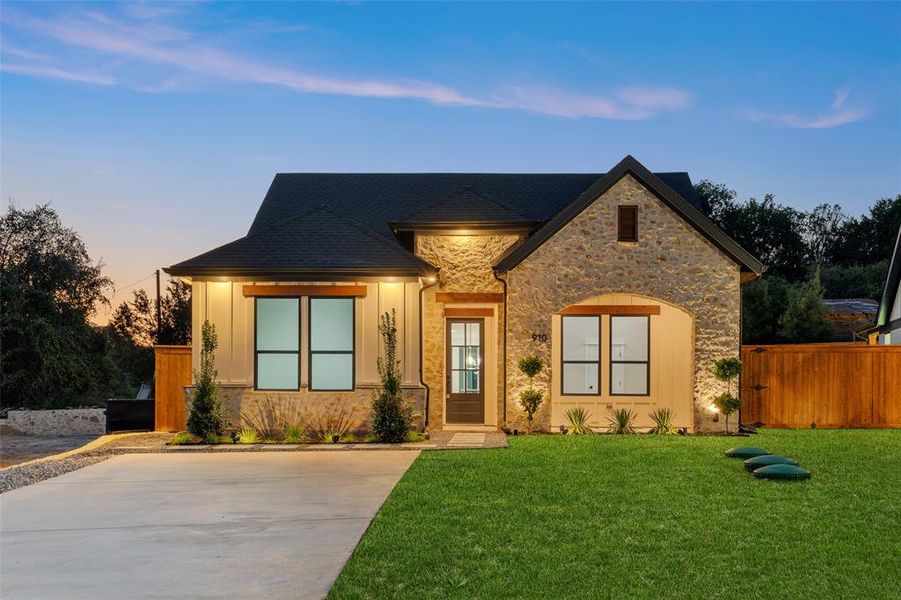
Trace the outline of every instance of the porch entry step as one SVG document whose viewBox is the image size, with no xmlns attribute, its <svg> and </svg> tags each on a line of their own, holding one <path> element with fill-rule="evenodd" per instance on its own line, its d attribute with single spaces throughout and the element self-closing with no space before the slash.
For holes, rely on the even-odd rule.
<svg viewBox="0 0 901 600">
<path fill-rule="evenodd" d="M 454 448 L 481 448 L 485 445 L 486 437 L 486 433 L 455 433 L 447 444 L 447 447 Z"/>
</svg>

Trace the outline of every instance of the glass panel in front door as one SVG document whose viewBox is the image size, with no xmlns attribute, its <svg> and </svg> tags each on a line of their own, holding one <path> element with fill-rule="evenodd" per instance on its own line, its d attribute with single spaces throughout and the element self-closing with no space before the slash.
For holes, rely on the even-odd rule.
<svg viewBox="0 0 901 600">
<path fill-rule="evenodd" d="M 453 322 L 451 326 L 451 355 L 452 359 L 451 370 L 451 394 L 480 393 L 481 347 L 481 338 L 480 323 L 461 323 Z"/>
</svg>

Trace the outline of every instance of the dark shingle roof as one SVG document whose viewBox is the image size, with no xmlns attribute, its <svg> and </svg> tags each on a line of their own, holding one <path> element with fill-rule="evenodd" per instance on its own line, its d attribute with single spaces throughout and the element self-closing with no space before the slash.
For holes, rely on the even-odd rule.
<svg viewBox="0 0 901 600">
<path fill-rule="evenodd" d="M 392 228 L 402 223 L 522 223 L 529 228 L 545 223 L 570 205 L 604 175 L 596 173 L 568 174 L 408 173 L 342 174 L 314 173 L 281 173 L 276 175 L 245 237 L 170 267 L 167 272 L 174 275 L 225 275 L 240 276 L 337 274 L 356 275 L 374 274 L 421 275 L 434 272 L 434 267 L 414 256 L 402 247 Z M 687 172 L 655 174 L 663 183 L 700 211 L 701 205 Z"/>
<path fill-rule="evenodd" d="M 394 236 L 389 224 L 402 221 L 463 190 L 475 190 L 477 194 L 508 207 L 528 221 L 542 222 L 551 218 L 572 202 L 603 175 L 598 173 L 582 174 L 500 174 L 478 173 L 376 173 L 372 174 L 332 173 L 281 173 L 276 175 L 250 229 L 250 234 L 268 228 L 320 205 L 325 205 L 337 213 L 351 215 L 356 222 L 392 240 Z M 701 207 L 687 172 L 676 173 L 657 173 L 658 177 L 696 207 Z M 445 218 L 453 211 L 457 218 L 447 220 L 478 222 L 480 206 L 473 201 L 443 207 Z"/>
<path fill-rule="evenodd" d="M 273 227 L 263 228 L 242 238 L 170 267 L 167 271 L 173 274 L 215 274 L 226 273 L 232 275 L 294 274 L 325 275 L 332 273 L 365 276 L 373 269 L 388 271 L 400 275 L 418 276 L 436 272 L 432 265 L 408 252 L 398 245 L 335 213 L 326 207 L 321 206 Z"/>
</svg>

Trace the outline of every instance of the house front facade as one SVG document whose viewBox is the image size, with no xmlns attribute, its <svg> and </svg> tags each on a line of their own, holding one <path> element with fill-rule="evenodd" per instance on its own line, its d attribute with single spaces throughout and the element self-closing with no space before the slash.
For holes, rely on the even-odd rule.
<svg viewBox="0 0 901 600">
<path fill-rule="evenodd" d="M 429 430 L 523 428 L 518 396 L 530 384 L 516 367 L 523 356 L 538 355 L 546 367 L 533 384 L 547 393 L 535 420 L 538 429 L 555 430 L 566 423 L 566 410 L 579 406 L 590 412 L 592 425 L 603 428 L 612 409 L 633 409 L 639 427 L 650 426 L 649 412 L 665 406 L 674 412 L 673 425 L 693 431 L 721 429 L 722 423 L 710 401 L 725 388 L 711 376 L 714 360 L 740 354 L 740 285 L 758 276 L 764 267 L 707 219 L 686 173 L 652 173 L 630 156 L 604 174 L 277 174 L 246 237 L 165 269 L 192 284 L 194 340 L 207 319 L 216 326 L 219 339 L 216 361 L 226 406 L 233 422 L 266 397 L 293 402 L 310 411 L 349 406 L 361 426 L 366 424 L 372 390 L 378 386 L 379 317 L 395 313 L 404 392 L 416 408 L 420 426 Z"/>
</svg>

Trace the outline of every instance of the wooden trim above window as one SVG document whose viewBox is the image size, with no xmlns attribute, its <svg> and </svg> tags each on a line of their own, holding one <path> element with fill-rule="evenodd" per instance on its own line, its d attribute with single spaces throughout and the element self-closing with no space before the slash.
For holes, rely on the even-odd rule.
<svg viewBox="0 0 901 600">
<path fill-rule="evenodd" d="M 447 303 L 502 303 L 504 299 L 504 293 L 471 293 L 449 292 L 436 292 L 436 302 Z"/>
<path fill-rule="evenodd" d="M 494 317 L 494 308 L 444 308 L 444 317 Z"/>
<path fill-rule="evenodd" d="M 561 310 L 558 314 L 565 315 L 660 315 L 660 305 L 572 305 Z"/>
<path fill-rule="evenodd" d="M 620 242 L 638 242 L 638 205 L 618 205 L 617 232 L 617 240 Z"/>
<path fill-rule="evenodd" d="M 267 296 L 274 297 L 284 296 L 291 297 L 308 296 L 331 297 L 367 297 L 367 286 L 361 286 L 344 285 L 328 286 L 306 285 L 243 285 L 243 297 Z"/>
</svg>

